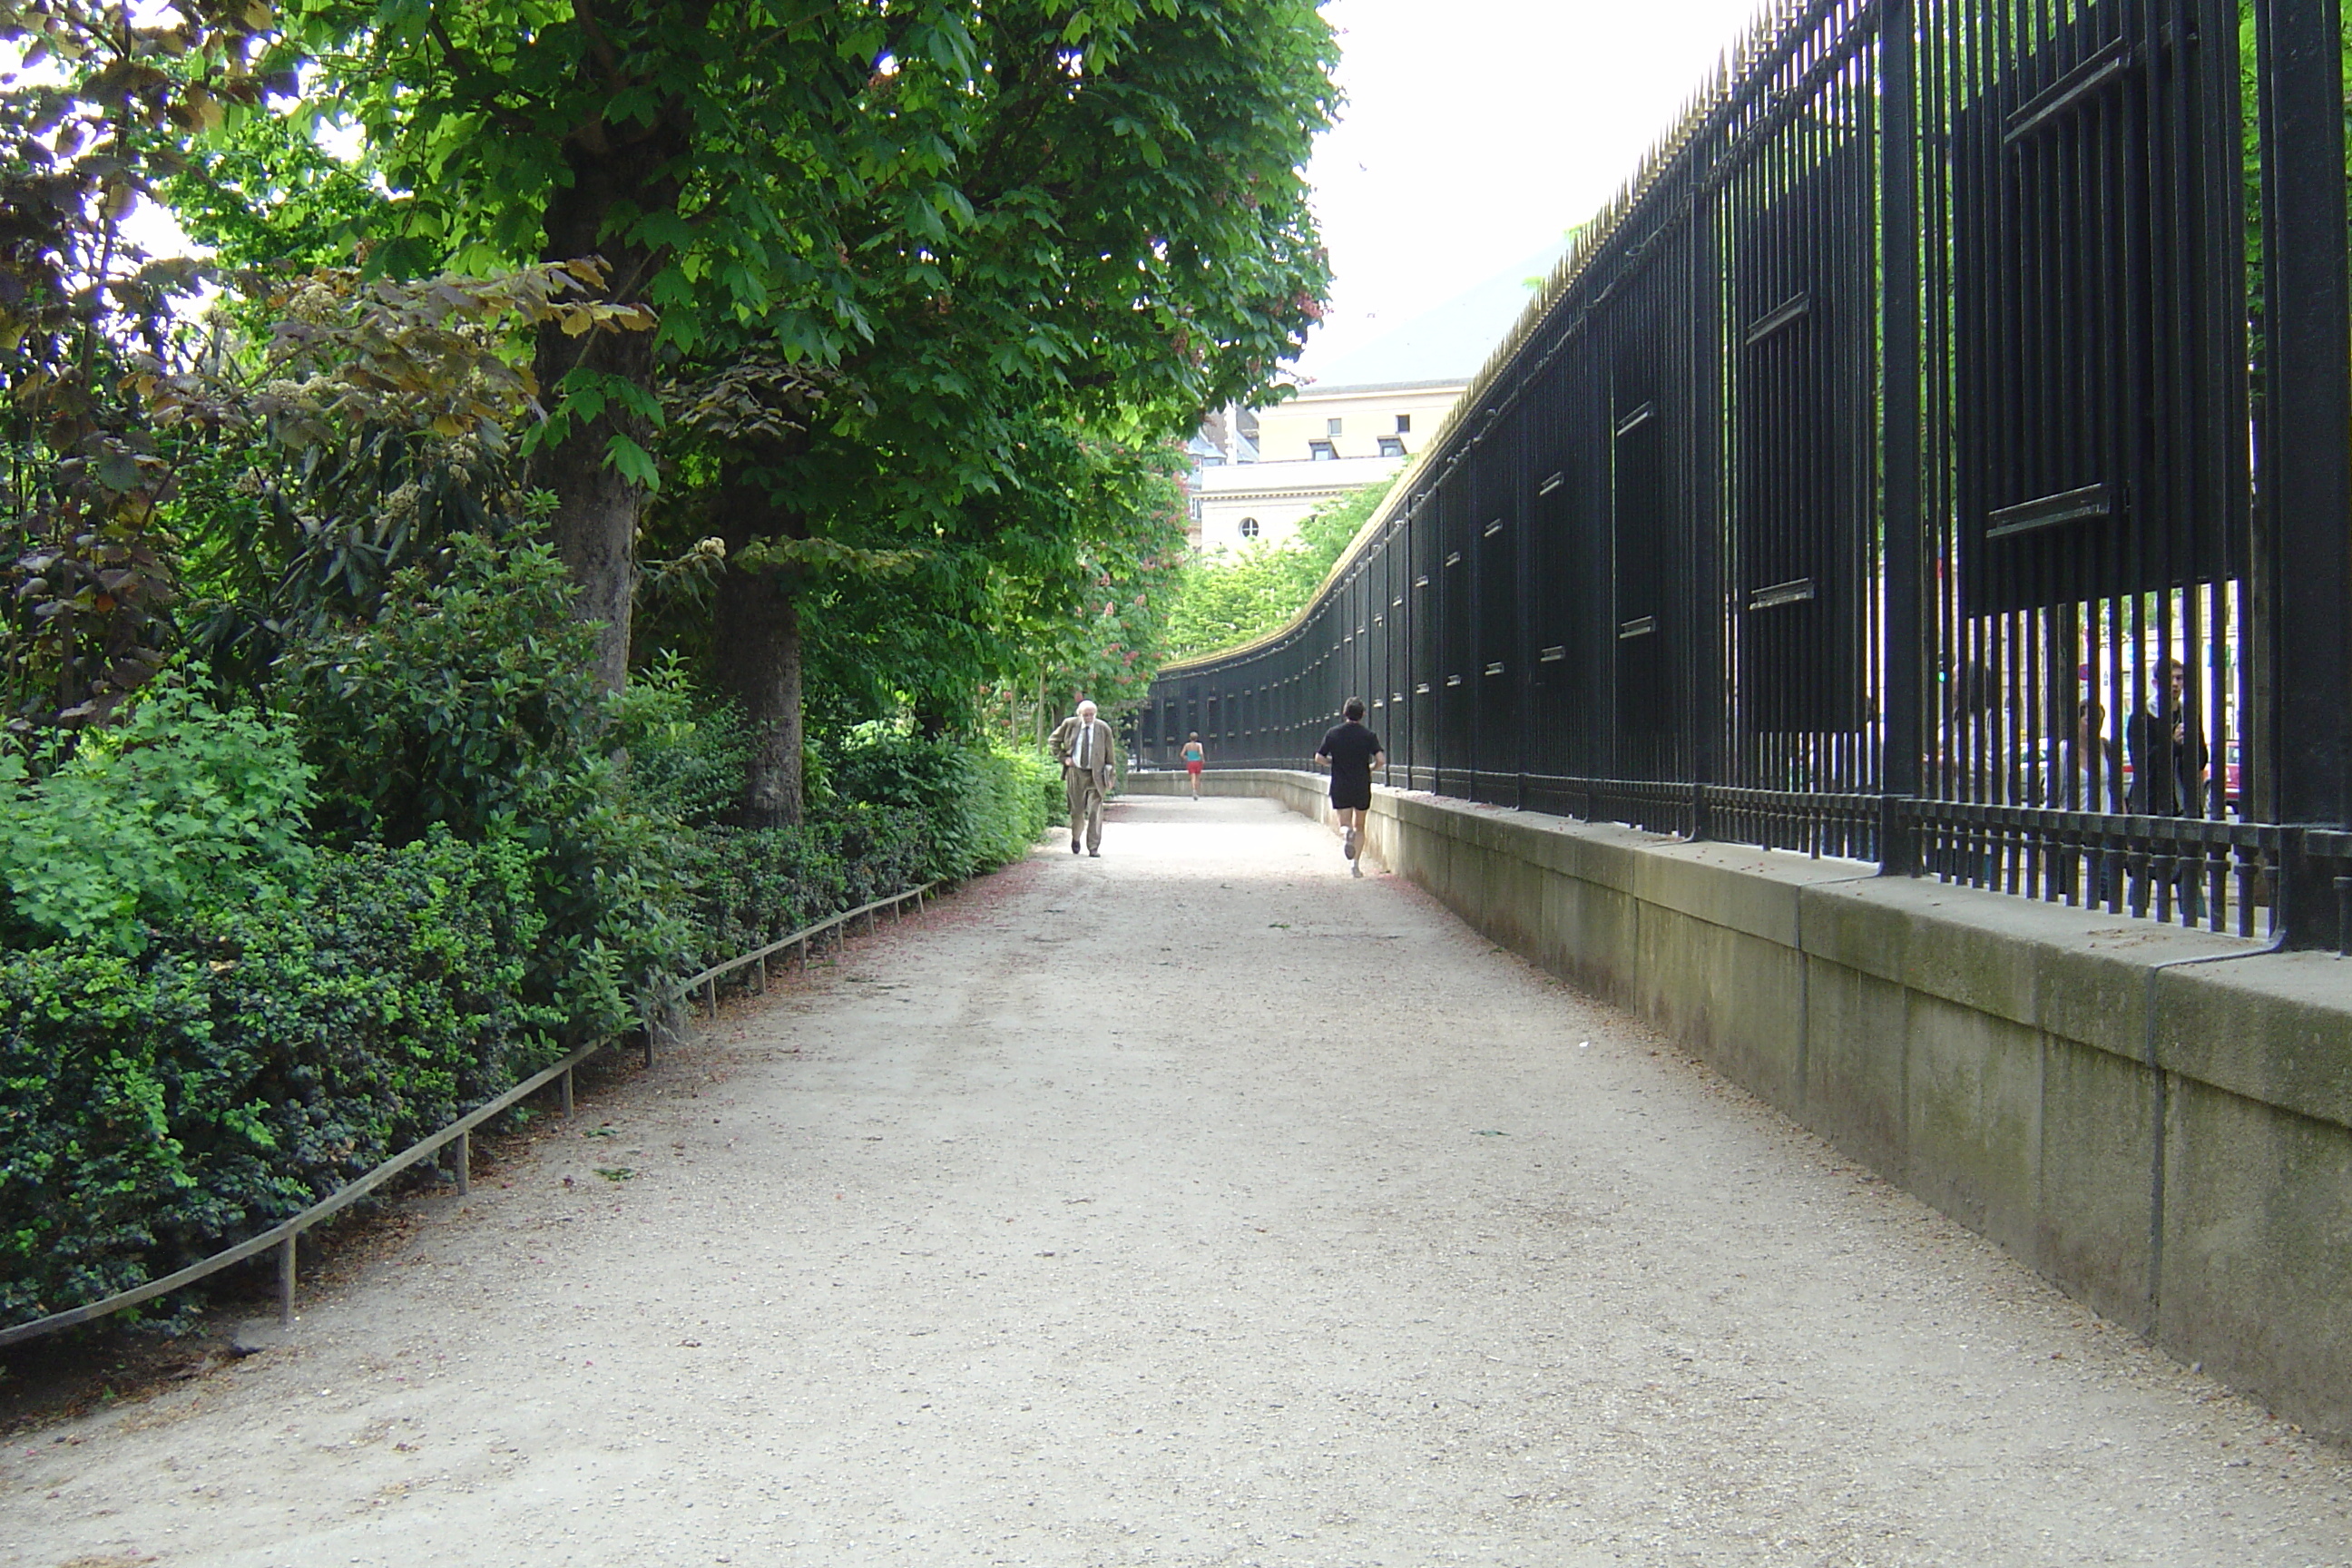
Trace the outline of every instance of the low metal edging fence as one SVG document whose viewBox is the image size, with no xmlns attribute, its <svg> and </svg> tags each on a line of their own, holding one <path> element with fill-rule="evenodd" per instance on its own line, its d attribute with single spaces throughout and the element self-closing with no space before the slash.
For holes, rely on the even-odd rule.
<svg viewBox="0 0 2352 1568">
<path fill-rule="evenodd" d="M 678 983 L 667 1000 L 677 1000 L 699 990 L 705 992 L 710 1017 L 717 1016 L 717 981 L 736 971 L 755 964 L 759 966 L 761 994 L 764 994 L 768 977 L 767 960 L 795 945 L 803 948 L 802 959 L 805 964 L 807 942 L 826 931 L 860 917 L 866 918 L 869 933 L 875 929 L 875 914 L 887 908 L 898 918 L 905 902 L 911 898 L 919 904 L 939 885 L 936 879 L 914 889 L 844 911 L 753 951 L 709 967 Z M 648 1027 L 648 1061 L 650 1058 L 652 1033 Z"/>
<path fill-rule="evenodd" d="M 381 1163 L 309 1208 L 246 1240 L 163 1277 L 96 1301 L 0 1330 L 0 1348 L 93 1321 L 174 1291 L 276 1247 L 278 1252 L 279 1321 L 290 1322 L 298 1279 L 297 1247 L 300 1235 L 369 1194 L 396 1175 L 456 1144 L 453 1172 L 460 1196 L 470 1191 L 470 1139 L 473 1129 L 552 1083 L 560 1083 L 561 1114 L 568 1120 L 573 1113 L 573 1069 L 621 1038 L 616 1033 L 590 1042 Z M 786 949 L 804 943 L 862 915 L 872 931 L 876 913 L 887 907 L 897 916 L 909 899 L 919 905 L 939 885 L 936 879 L 893 896 L 838 913 L 756 950 L 705 970 L 672 986 L 662 1000 L 674 1003 L 702 988 L 716 1016 L 718 979 L 753 963 L 760 964 L 762 994 L 766 990 L 768 958 Z M 645 1065 L 654 1064 L 656 1030 L 650 1017 L 645 1019 Z"/>
</svg>

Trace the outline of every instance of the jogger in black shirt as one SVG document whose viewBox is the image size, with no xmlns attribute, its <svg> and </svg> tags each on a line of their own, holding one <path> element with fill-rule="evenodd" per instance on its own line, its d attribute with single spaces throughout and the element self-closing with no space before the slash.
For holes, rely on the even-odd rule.
<svg viewBox="0 0 2352 1568">
<path fill-rule="evenodd" d="M 1329 798 L 1343 834 L 1343 854 L 1350 864 L 1352 876 L 1361 877 L 1360 857 L 1365 815 L 1370 805 L 1371 770 L 1385 761 L 1379 737 L 1361 722 L 1367 709 L 1362 698 L 1349 698 L 1343 709 L 1345 721 L 1328 731 L 1316 752 L 1316 762 L 1330 771 Z"/>
</svg>

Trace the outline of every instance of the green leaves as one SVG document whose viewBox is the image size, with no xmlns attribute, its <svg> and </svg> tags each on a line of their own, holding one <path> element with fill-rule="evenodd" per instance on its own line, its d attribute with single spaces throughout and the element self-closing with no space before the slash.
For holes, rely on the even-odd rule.
<svg viewBox="0 0 2352 1568">
<path fill-rule="evenodd" d="M 468 838 L 485 837 L 504 818 L 536 819 L 577 809 L 596 788 L 593 765 L 604 698 L 586 668 L 591 633 L 569 616 L 569 590 L 561 564 L 544 545 L 524 543 L 509 552 L 478 536 L 458 535 L 446 571 L 437 577 L 415 567 L 394 576 L 377 618 L 297 647 L 283 667 L 281 691 L 303 723 L 329 822 L 396 843 L 413 840 L 438 823 Z"/>
<path fill-rule="evenodd" d="M 219 711 L 185 686 L 168 686 L 142 699 L 121 725 L 89 738 L 54 772 L 36 781 L 16 756 L 0 756 L 0 875 L 8 894 L 9 924 L 20 939 L 73 941 L 130 954 L 145 950 L 154 928 L 185 923 L 209 911 L 278 897 L 301 880 L 311 853 L 302 838 L 313 777 L 287 729 L 244 710 Z"/>
<path fill-rule="evenodd" d="M 818 570 L 845 573 L 870 578 L 901 578 L 926 560 L 926 552 L 916 550 L 866 550 L 828 538 L 756 537 L 727 557 L 731 570 L 752 572 L 787 569 L 803 572 Z"/>
<path fill-rule="evenodd" d="M 626 435 L 615 433 L 607 437 L 607 462 L 625 478 L 650 492 L 659 488 L 659 470 L 652 456 L 636 440 Z"/>
<path fill-rule="evenodd" d="M 1186 658 L 1239 645 L 1276 630 L 1307 605 L 1329 571 L 1396 481 L 1392 479 L 1357 489 L 1319 508 L 1300 522 L 1297 538 L 1282 545 L 1253 544 L 1234 554 L 1218 553 L 1186 563 L 1169 614 L 1168 651 L 1171 658 Z"/>
</svg>

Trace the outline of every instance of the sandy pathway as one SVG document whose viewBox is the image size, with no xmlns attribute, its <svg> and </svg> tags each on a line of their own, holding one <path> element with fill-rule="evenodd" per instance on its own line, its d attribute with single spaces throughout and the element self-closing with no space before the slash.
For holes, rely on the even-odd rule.
<svg viewBox="0 0 2352 1568">
<path fill-rule="evenodd" d="M 649 1076 L 585 1103 L 581 1122 L 462 1203 L 444 1199 L 410 1247 L 307 1307 L 295 1342 L 152 1402 L 18 1441 L 0 1462 L 0 1562 L 8 1564 L 2307 1564 L 2352 1563 L 2352 1468 L 2052 1293 L 1992 1248 L 1862 1173 L 1625 1021 L 1499 953 L 1394 879 L 1348 881 L 1329 837 L 1265 803 L 1138 800 L 1117 809 L 1100 861 L 1047 849 L 730 1022 Z"/>
</svg>

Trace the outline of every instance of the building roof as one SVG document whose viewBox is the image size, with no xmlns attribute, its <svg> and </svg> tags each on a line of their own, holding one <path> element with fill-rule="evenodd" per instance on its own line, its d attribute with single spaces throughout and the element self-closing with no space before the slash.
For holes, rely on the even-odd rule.
<svg viewBox="0 0 2352 1568">
<path fill-rule="evenodd" d="M 1289 409 L 1300 402 L 1324 398 L 1360 397 L 1377 395 L 1458 390 L 1467 384 L 1467 377 L 1445 377 L 1428 381 L 1368 384 L 1326 384 L 1319 383 L 1303 385 L 1290 397 L 1278 405 L 1277 409 Z"/>
<path fill-rule="evenodd" d="M 1190 482 L 1192 495 L 1210 500 L 1273 499 L 1286 495 L 1338 493 L 1384 479 L 1402 465 L 1403 458 L 1358 456 L 1323 460 L 1287 460 L 1206 467 L 1197 471 Z"/>
</svg>

